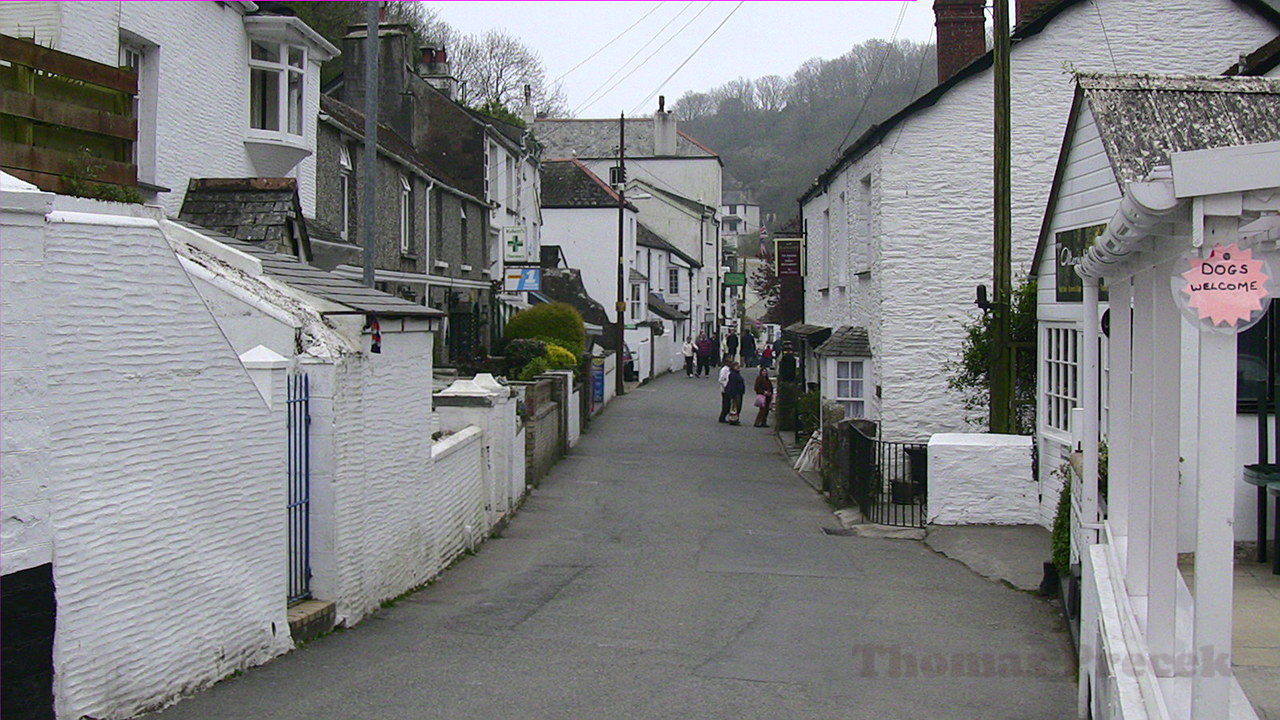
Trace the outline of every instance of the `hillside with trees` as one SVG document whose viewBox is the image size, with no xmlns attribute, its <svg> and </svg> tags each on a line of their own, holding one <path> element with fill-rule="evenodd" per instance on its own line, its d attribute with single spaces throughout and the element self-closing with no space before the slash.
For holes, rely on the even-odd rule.
<svg viewBox="0 0 1280 720">
<path fill-rule="evenodd" d="M 673 108 L 683 121 L 681 128 L 720 153 L 728 173 L 746 189 L 754 191 L 764 213 L 774 213 L 782 221 L 797 215 L 796 198 L 870 126 L 882 121 L 934 86 L 936 61 L 933 44 L 901 40 L 891 44 L 882 40 L 871 40 L 858 45 L 838 59 L 810 59 L 788 77 L 770 75 L 753 80 L 741 78 L 705 92 L 690 92 L 680 97 Z"/>
</svg>

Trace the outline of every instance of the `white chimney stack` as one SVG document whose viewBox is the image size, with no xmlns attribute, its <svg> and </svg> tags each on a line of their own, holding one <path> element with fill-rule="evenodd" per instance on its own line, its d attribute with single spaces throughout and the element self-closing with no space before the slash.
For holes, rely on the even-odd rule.
<svg viewBox="0 0 1280 720">
<path fill-rule="evenodd" d="M 676 154 L 677 146 L 677 120 L 673 113 L 665 109 L 665 96 L 659 96 L 658 110 L 654 115 L 654 153 L 658 156 L 672 156 Z"/>
</svg>

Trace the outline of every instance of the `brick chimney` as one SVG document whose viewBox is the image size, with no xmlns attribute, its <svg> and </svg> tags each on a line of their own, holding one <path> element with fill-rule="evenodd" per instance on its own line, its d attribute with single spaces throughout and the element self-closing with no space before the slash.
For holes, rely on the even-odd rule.
<svg viewBox="0 0 1280 720">
<path fill-rule="evenodd" d="M 940 84 L 986 52 L 985 19 L 984 10 L 985 0 L 934 0 L 937 35 L 937 60 L 938 66 L 937 80 Z M 1027 0 L 1019 0 L 1020 7 Z"/>
<path fill-rule="evenodd" d="M 1015 26 L 1020 25 L 1029 20 L 1041 14 L 1045 6 L 1052 4 L 1054 0 L 1016 0 L 1015 8 L 1016 12 L 1015 17 Z"/>
<path fill-rule="evenodd" d="M 422 45 L 419 49 L 419 56 L 416 68 L 416 74 L 426 82 L 442 92 L 451 99 L 455 99 L 458 94 L 458 80 L 452 73 L 447 51 L 443 44 L 433 44 Z"/>
<path fill-rule="evenodd" d="M 379 27 L 379 50 L 378 87 L 374 90 L 378 95 L 379 113 L 378 122 L 391 127 L 405 137 L 412 137 L 413 105 L 407 91 L 408 64 L 411 60 L 409 47 L 412 37 L 411 27 L 403 24 L 386 24 Z M 344 72 L 340 100 L 363 113 L 366 91 L 364 76 L 365 41 L 368 32 L 366 25 L 353 25 L 348 28 L 348 34 L 343 38 L 342 57 Z"/>
</svg>

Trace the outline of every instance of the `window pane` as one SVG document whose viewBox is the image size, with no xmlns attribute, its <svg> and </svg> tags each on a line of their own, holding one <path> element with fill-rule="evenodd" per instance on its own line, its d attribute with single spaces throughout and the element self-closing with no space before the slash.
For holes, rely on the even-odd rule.
<svg viewBox="0 0 1280 720">
<path fill-rule="evenodd" d="M 279 130 L 279 99 L 280 95 L 279 82 L 279 73 L 275 70 L 251 69 L 251 86 L 250 90 L 251 100 L 251 116 L 250 123 L 252 128 L 268 130 Z"/>
<path fill-rule="evenodd" d="M 289 65 L 290 65 L 296 68 L 304 68 L 304 53 L 302 48 L 290 46 L 288 50 L 289 56 Z"/>
<path fill-rule="evenodd" d="M 847 380 L 837 380 L 837 398 L 848 398 L 853 397 L 851 381 Z"/>
<path fill-rule="evenodd" d="M 842 379 L 846 379 L 851 378 L 850 363 L 846 361 L 837 361 L 837 378 Z"/>
<path fill-rule="evenodd" d="M 253 59 L 271 62 L 280 62 L 279 46 L 274 44 L 270 44 L 258 42 L 253 42 L 251 46 L 251 56 Z"/>
<path fill-rule="evenodd" d="M 303 135 L 303 130 L 302 118 L 303 114 L 303 100 L 304 74 L 295 72 L 289 72 L 288 107 L 289 133 L 296 135 Z"/>
</svg>

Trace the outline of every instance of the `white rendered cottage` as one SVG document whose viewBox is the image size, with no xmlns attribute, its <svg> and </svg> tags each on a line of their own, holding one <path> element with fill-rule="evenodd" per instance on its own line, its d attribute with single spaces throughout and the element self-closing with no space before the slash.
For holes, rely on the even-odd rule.
<svg viewBox="0 0 1280 720">
<path fill-rule="evenodd" d="M 1077 445 L 1083 454 L 1081 481 L 1072 485 L 1073 554 L 1082 567 L 1081 710 L 1098 717 L 1256 718 L 1227 668 L 1232 667 L 1233 541 L 1253 539 L 1256 491 L 1241 480 L 1243 465 L 1259 461 L 1258 406 L 1247 406 L 1256 384 L 1259 324 L 1237 335 L 1236 324 L 1263 318 L 1280 261 L 1275 219 L 1280 215 L 1280 79 L 1081 75 L 1036 258 L 1040 328 L 1038 443 L 1041 449 L 1043 513 L 1049 513 L 1059 492 L 1055 471 Z M 1227 320 L 1192 298 L 1196 290 L 1185 272 L 1231 254 L 1267 260 L 1273 281 L 1258 283 L 1257 306 Z M 1195 552 L 1195 582 L 1188 588 L 1179 570 L 1178 552 Z M 1102 442 L 1109 449 L 1105 492 L 1098 481 Z M 1264 433 L 1271 445 L 1276 433 L 1274 418 Z M 1167 660 L 1206 654 L 1198 663 Z"/>
<path fill-rule="evenodd" d="M 808 241 L 805 318 L 810 325 L 865 327 L 872 353 L 865 382 L 879 392 L 878 417 L 886 440 L 920 440 L 934 433 L 966 429 L 961 398 L 947 387 L 944 365 L 961 350 L 964 323 L 975 315 L 974 287 L 991 281 L 992 74 L 990 53 L 982 55 L 982 1 L 953 0 L 934 4 L 939 12 L 939 58 L 952 57 L 950 20 L 942 12 L 976 4 L 977 56 L 954 75 L 892 117 L 868 130 L 800 199 Z M 1033 253 L 1073 92 L 1071 70 L 1218 74 L 1275 37 L 1280 27 L 1280 11 L 1260 0 L 1049 0 L 1021 4 L 1012 53 L 1013 257 L 1015 272 L 1025 269 Z"/>
<path fill-rule="evenodd" d="M 254 2 L 101 3 L 93 2 L 6 2 L 0 5 L 0 34 L 32 39 L 38 44 L 115 67 L 131 67 L 138 73 L 136 162 L 140 187 L 149 201 L 161 204 L 169 216 L 177 215 L 189 177 L 296 177 L 303 212 L 314 216 L 316 127 L 321 63 L 337 55 L 338 50 L 298 18 L 261 12 Z"/>
</svg>

